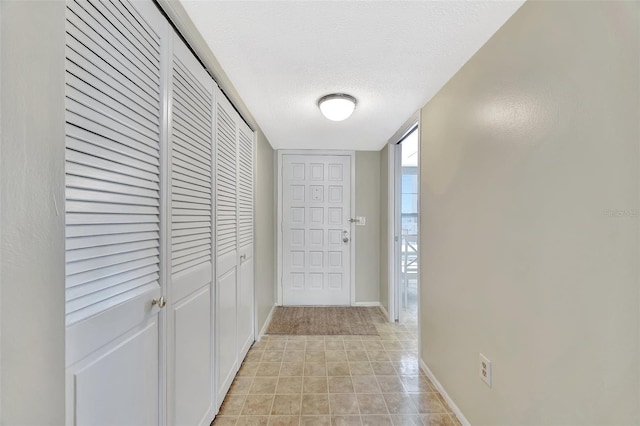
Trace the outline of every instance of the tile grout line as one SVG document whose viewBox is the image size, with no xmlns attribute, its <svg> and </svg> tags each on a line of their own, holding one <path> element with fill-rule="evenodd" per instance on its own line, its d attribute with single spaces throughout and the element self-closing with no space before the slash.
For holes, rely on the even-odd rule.
<svg viewBox="0 0 640 426">
<path fill-rule="evenodd" d="M 237 424 L 244 409 L 245 404 L 251 388 L 252 387 L 254 382 L 255 382 L 255 374 L 250 378 L 252 379 L 246 394 L 244 394 L 243 402 L 240 408 L 238 415 L 236 416 L 236 420 L 233 424 Z M 258 361 L 258 367 L 264 355 L 264 350 L 266 349 L 266 345 L 265 344 L 265 349 L 262 350 Z M 235 381 L 238 377 L 237 373 L 232 382 L 231 386 L 233 386 L 233 381 Z M 239 371 L 241 367 L 242 369 L 242 364 L 244 364 L 244 361 L 240 364 Z M 228 395 L 229 395 L 229 391 L 227 391 L 227 395 L 225 395 L 225 400 Z M 256 372 L 257 374 L 257 369 Z M 224 399 L 223 402 L 224 404 Z"/>
<path fill-rule="evenodd" d="M 332 424 L 333 426 L 331 401 L 329 389 L 329 374 L 327 362 L 326 357 L 326 337 L 325 340 L 324 344 L 325 348 L 325 371 L 326 375 L 327 395 L 327 403 L 329 410 L 329 420 L 331 426 Z M 344 347 L 344 338 L 340 341 L 342 341 Z"/>
<path fill-rule="evenodd" d="M 411 369 L 403 371 L 400 364 L 403 357 L 407 355 L 411 356 L 411 361 L 415 361 L 415 348 L 412 348 L 415 344 L 411 338 L 411 334 L 405 328 L 394 330 L 390 327 L 377 327 L 379 335 L 377 339 L 365 339 L 359 335 L 355 337 L 351 336 L 346 340 L 341 336 L 333 341 L 339 341 L 343 344 L 337 347 L 337 345 L 332 345 L 331 351 L 344 352 L 348 376 L 353 388 L 353 379 L 360 375 L 354 375 L 350 364 L 362 361 L 366 361 L 366 365 L 371 371 L 364 375 L 373 377 L 379 388 L 375 393 L 380 392 L 384 395 L 380 385 L 380 379 L 387 374 L 375 374 L 373 363 L 390 363 L 393 368 L 389 370 L 395 373 L 387 375 L 395 378 L 400 384 L 401 391 L 391 393 L 403 394 L 408 396 L 415 393 L 431 393 L 436 395 L 436 402 L 441 404 L 444 411 L 441 413 L 437 412 L 433 413 L 420 413 L 416 404 L 418 404 L 409 396 L 410 401 L 409 405 L 415 408 L 418 416 L 433 414 L 445 414 L 450 423 L 453 420 L 446 404 L 442 404 L 441 398 L 431 385 L 425 389 L 418 387 L 411 392 L 407 384 L 402 378 L 406 376 L 409 377 L 416 377 L 419 384 L 423 374 L 414 375 Z M 303 375 L 299 377 L 301 381 L 300 385 L 302 388 L 299 393 L 300 397 L 299 414 L 291 416 L 294 421 L 296 417 L 299 423 L 302 422 L 302 401 L 304 394 L 304 386 L 305 378 L 314 376 L 304 376 L 304 366 L 307 360 L 307 351 L 324 349 L 324 354 L 322 365 L 326 371 L 325 378 L 325 384 L 327 387 L 327 397 L 334 394 L 329 391 L 329 384 L 332 378 L 341 376 L 333 376 L 329 375 L 328 366 L 329 362 L 327 355 L 328 349 L 327 337 L 315 336 L 309 340 L 305 340 L 304 353 L 303 351 L 304 359 L 302 363 Z M 267 362 L 265 355 L 268 346 L 281 346 L 270 350 L 277 349 L 282 351 L 282 356 L 279 362 L 278 376 L 276 378 L 276 388 L 271 405 L 271 409 L 267 417 L 271 420 L 273 409 L 275 405 L 275 397 L 278 391 L 277 387 L 283 377 L 282 374 L 285 360 L 284 355 L 290 350 L 298 349 L 288 349 L 286 341 L 283 345 L 275 345 L 272 343 L 265 346 L 261 354 L 255 360 L 259 366 L 260 363 Z M 386 408 L 386 413 L 363 413 L 358 396 L 361 395 L 368 395 L 368 392 L 362 393 L 357 393 L 354 387 L 353 393 L 357 406 L 358 413 L 353 413 L 362 423 L 364 415 L 383 416 L 396 423 L 391 417 L 391 414 L 386 399 L 383 406 Z M 380 350 L 380 348 L 375 348 L 365 345 L 368 341 L 376 341 L 381 342 L 382 352 L 386 358 L 386 362 L 381 359 L 373 360 L 371 352 Z M 248 376 L 249 386 L 248 393 L 258 377 L 256 371 L 254 376 Z M 322 341 L 322 347 L 313 348 L 309 348 L 307 342 Z M 364 357 L 358 356 L 350 358 L 348 354 L 355 351 L 364 351 Z M 350 414 L 339 414 L 332 412 L 331 405 L 329 405 L 329 417 L 336 416 L 346 416 Z M 246 406 L 249 393 L 245 394 L 240 414 L 242 417 L 242 412 Z M 356 342 L 360 342 L 361 348 L 349 342 Z M 409 413 L 395 413 L 398 415 L 405 415 Z M 387 342 L 386 348 L 382 342 Z M 290 336 L 282 340 L 290 339 Z M 336 359 L 330 362 L 338 362 Z M 317 362 L 315 361 L 309 360 L 309 362 Z"/>
</svg>

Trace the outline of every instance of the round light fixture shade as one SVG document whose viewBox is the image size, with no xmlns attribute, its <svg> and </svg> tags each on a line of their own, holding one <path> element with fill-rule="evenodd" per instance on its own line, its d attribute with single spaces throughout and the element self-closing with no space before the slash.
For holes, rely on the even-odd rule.
<svg viewBox="0 0 640 426">
<path fill-rule="evenodd" d="M 356 103 L 356 99 L 352 96 L 345 94 L 331 94 L 324 96 L 318 100 L 318 106 L 324 116 L 328 119 L 334 121 L 342 121 L 351 116 L 355 109 Z"/>
</svg>

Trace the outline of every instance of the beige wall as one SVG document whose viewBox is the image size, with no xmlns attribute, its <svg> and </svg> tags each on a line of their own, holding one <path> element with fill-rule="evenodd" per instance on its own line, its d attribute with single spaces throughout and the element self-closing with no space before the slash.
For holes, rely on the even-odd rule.
<svg viewBox="0 0 640 426">
<path fill-rule="evenodd" d="M 4 425 L 64 425 L 65 310 L 64 205 L 64 2 L 24 2 L 2 1 L 0 5 L 1 107 L 0 180 L 2 184 L 0 205 L 1 231 L 0 261 L 2 292 L 0 310 L 0 423 Z"/>
<path fill-rule="evenodd" d="M 256 318 L 257 332 L 261 331 L 275 302 L 276 252 L 275 230 L 276 226 L 275 214 L 274 169 L 274 150 L 262 132 L 258 132 L 256 157 L 255 218 L 256 234 L 255 238 L 256 250 L 256 277 L 255 288 Z"/>
<path fill-rule="evenodd" d="M 388 301 L 389 292 L 388 288 L 389 284 L 388 275 L 389 271 L 388 256 L 388 236 L 389 230 L 388 199 L 388 177 L 389 145 L 386 145 L 380 152 L 380 160 L 379 164 L 380 174 L 380 202 L 379 206 L 380 222 L 380 240 L 379 247 L 380 258 L 378 272 L 379 270 L 379 301 L 382 307 L 388 312 L 389 310 L 389 299 Z"/>
<path fill-rule="evenodd" d="M 377 303 L 379 299 L 379 276 L 377 267 L 380 257 L 380 153 L 376 151 L 356 151 L 356 209 L 355 216 L 366 216 L 366 226 L 354 226 L 355 236 L 356 293 L 355 302 L 365 302 Z"/>
<path fill-rule="evenodd" d="M 639 2 L 536 2 L 528 1 L 421 111 L 421 177 L 422 357 L 472 425 L 640 424 L 639 291 L 638 279 L 639 247 L 639 134 L 640 64 Z M 478 352 L 485 354 L 493 363 L 493 389 L 487 388 L 478 377 Z"/>
</svg>

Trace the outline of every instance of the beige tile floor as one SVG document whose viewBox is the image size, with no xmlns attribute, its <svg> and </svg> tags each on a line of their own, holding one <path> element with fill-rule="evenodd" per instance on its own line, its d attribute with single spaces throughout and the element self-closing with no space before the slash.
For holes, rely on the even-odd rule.
<svg viewBox="0 0 640 426">
<path fill-rule="evenodd" d="M 389 425 L 460 425 L 455 416 L 432 384 L 419 369 L 414 324 L 390 324 L 381 316 L 375 323 L 380 336 L 267 336 L 254 344 L 244 361 L 226 397 L 213 425 Z"/>
</svg>

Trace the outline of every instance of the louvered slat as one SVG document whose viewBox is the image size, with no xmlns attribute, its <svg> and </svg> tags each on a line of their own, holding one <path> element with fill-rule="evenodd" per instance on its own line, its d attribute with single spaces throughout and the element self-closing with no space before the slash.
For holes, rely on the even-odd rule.
<svg viewBox="0 0 640 426">
<path fill-rule="evenodd" d="M 190 233 L 197 233 L 199 229 L 204 227 L 206 228 L 209 224 L 205 222 L 195 220 L 193 221 L 187 221 L 183 220 L 175 222 L 173 228 L 172 235 L 184 235 L 187 231 Z M 180 232 L 184 231 L 184 233 Z"/>
<path fill-rule="evenodd" d="M 106 235 L 109 236 L 115 236 L 119 234 L 128 234 L 138 232 L 156 232 L 160 230 L 158 224 L 148 223 L 140 224 L 136 223 L 134 224 L 104 225 L 100 227 L 96 227 L 91 225 L 77 225 L 71 228 L 67 233 L 67 238 L 94 236 Z"/>
<path fill-rule="evenodd" d="M 150 114 L 154 117 L 150 118 L 152 122 L 159 117 L 159 110 L 153 103 L 154 100 L 142 95 L 133 85 L 128 84 L 117 76 L 111 74 L 111 70 L 103 63 L 95 61 L 95 55 L 82 55 L 70 46 L 66 45 L 66 59 L 65 63 L 67 75 L 66 83 L 69 84 L 72 76 L 89 84 L 94 84 L 99 81 L 99 90 L 115 99 L 117 101 L 124 105 L 137 109 L 140 114 Z"/>
<path fill-rule="evenodd" d="M 180 72 L 174 76 L 176 77 L 174 82 L 180 87 L 185 88 L 184 93 L 189 94 L 188 98 L 198 103 L 205 112 L 205 118 L 211 116 L 213 106 L 210 97 L 210 93 L 209 89 L 204 87 L 201 83 L 196 80 L 191 80 L 182 77 L 188 74 L 187 68 L 180 62 L 176 62 L 175 65 Z"/>
<path fill-rule="evenodd" d="M 72 287 L 67 291 L 69 300 L 77 299 L 77 298 L 85 296 L 103 288 L 108 288 L 110 283 L 115 283 L 116 285 L 151 275 L 159 271 L 158 265 L 155 264 L 144 267 L 135 269 L 131 271 L 123 272 L 122 274 L 110 276 L 102 279 L 93 280 L 90 284 L 84 286 Z"/>
<path fill-rule="evenodd" d="M 138 56 L 143 55 L 147 60 L 142 62 L 142 65 L 148 68 L 153 62 L 154 55 L 157 53 L 150 50 L 147 44 L 141 42 L 140 34 L 136 29 L 135 33 L 132 32 L 133 28 L 127 24 L 124 16 L 115 8 L 106 7 L 105 2 L 98 0 L 89 0 L 88 3 L 99 11 L 113 26 L 117 28 L 124 38 L 120 37 L 118 41 L 130 51 L 132 55 Z M 151 72 L 158 74 L 159 72 L 158 68 L 149 68 Z"/>
<path fill-rule="evenodd" d="M 68 325 L 109 309 L 159 285 L 160 219 L 160 43 L 159 38 L 144 22 L 135 9 L 120 2 L 86 1 L 68 1 L 67 5 L 66 46 L 66 320 Z"/>
<path fill-rule="evenodd" d="M 236 211 L 237 207 L 236 167 L 235 155 L 236 151 L 236 128 L 237 124 L 225 109 L 223 102 L 218 102 L 216 108 L 216 188 L 217 192 L 216 199 L 216 248 L 217 256 L 222 256 L 237 249 L 237 220 Z"/>
<path fill-rule="evenodd" d="M 113 16 L 101 1 L 96 1 L 92 2 L 86 1 L 79 2 L 75 0 L 79 7 L 73 8 L 71 13 L 67 18 L 77 26 L 82 27 L 84 32 L 109 50 L 115 49 L 121 58 L 126 61 L 128 65 L 145 74 L 151 81 L 160 76 L 160 72 L 158 68 L 149 65 L 154 63 L 152 57 L 147 57 L 143 60 L 138 59 L 143 52 L 135 45 L 135 38 L 129 38 L 130 34 L 125 27 L 118 25 L 119 21 L 113 18 Z M 134 43 L 130 43 L 133 39 Z"/>
<path fill-rule="evenodd" d="M 238 161 L 239 165 L 238 176 L 238 243 L 240 248 L 253 243 L 253 200 L 254 196 L 253 171 L 253 135 L 249 128 L 243 122 L 239 129 L 238 146 Z"/>
<path fill-rule="evenodd" d="M 171 201 L 172 223 L 171 258 L 172 274 L 179 273 L 212 261 L 212 172 L 211 168 L 212 120 L 211 110 L 213 101 L 212 88 L 206 89 L 181 61 L 177 53 L 173 60 L 172 119 L 172 141 L 171 164 L 172 176 Z M 187 233 L 180 233 L 185 222 L 191 224 Z"/>
</svg>

